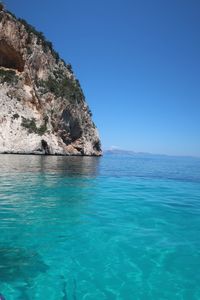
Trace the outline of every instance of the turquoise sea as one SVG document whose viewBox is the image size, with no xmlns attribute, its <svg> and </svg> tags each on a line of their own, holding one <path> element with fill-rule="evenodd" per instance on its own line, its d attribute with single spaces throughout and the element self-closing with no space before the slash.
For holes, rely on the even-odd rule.
<svg viewBox="0 0 200 300">
<path fill-rule="evenodd" d="M 0 155 L 0 293 L 8 300 L 151 300 L 200 300 L 200 159 L 153 156 L 122 156 L 106 155 L 102 158 L 60 157 Z"/>
</svg>

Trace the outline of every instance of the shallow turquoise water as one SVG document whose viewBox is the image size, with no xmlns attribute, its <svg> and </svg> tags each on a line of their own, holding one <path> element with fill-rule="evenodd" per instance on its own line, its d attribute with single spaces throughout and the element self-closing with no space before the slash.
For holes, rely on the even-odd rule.
<svg viewBox="0 0 200 300">
<path fill-rule="evenodd" d="M 124 157 L 108 155 L 102 158 L 50 157 L 1 155 L 0 160 L 0 292 L 9 300 L 25 300 L 30 299 L 47 300 L 132 300 L 136 299 L 147 300 L 179 300 L 187 300 L 200 299 L 200 160 L 187 158 L 149 157 Z"/>
</svg>

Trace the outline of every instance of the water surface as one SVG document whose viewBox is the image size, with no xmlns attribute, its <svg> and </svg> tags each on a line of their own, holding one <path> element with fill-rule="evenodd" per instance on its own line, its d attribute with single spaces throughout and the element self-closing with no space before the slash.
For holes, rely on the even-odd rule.
<svg viewBox="0 0 200 300">
<path fill-rule="evenodd" d="M 163 300 L 200 300 L 200 159 L 164 157 L 119 156 L 107 155 L 103 158 L 53 157 L 0 155 L 0 292 L 9 300 L 116 300 Z"/>
</svg>

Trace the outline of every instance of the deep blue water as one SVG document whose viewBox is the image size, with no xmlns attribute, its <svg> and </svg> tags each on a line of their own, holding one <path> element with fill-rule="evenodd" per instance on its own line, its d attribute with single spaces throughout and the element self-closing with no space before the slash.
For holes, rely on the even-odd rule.
<svg viewBox="0 0 200 300">
<path fill-rule="evenodd" d="M 0 155 L 0 291 L 7 300 L 114 300 L 200 300 L 200 159 L 167 157 L 118 156 L 106 155 L 102 158 L 54 157 L 30 156 Z"/>
</svg>

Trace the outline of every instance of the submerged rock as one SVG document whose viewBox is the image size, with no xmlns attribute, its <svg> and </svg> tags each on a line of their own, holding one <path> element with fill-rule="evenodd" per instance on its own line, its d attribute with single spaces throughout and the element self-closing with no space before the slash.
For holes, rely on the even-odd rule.
<svg viewBox="0 0 200 300">
<path fill-rule="evenodd" d="M 9 153 L 61 154 L 64 155 L 101 155 L 101 149 L 99 137 L 96 127 L 91 118 L 91 113 L 85 99 L 82 89 L 71 68 L 71 65 L 66 65 L 64 61 L 60 59 L 58 54 L 54 51 L 50 42 L 46 40 L 42 33 L 37 31 L 25 21 L 17 18 L 10 13 L 0 9 L 0 152 Z"/>
<path fill-rule="evenodd" d="M 28 281 L 32 280 L 41 273 L 45 273 L 48 269 L 48 267 L 43 261 L 40 255 L 36 252 L 21 248 L 4 247 L 0 249 L 0 282 L 7 282 L 5 283 L 22 280 Z"/>
</svg>

